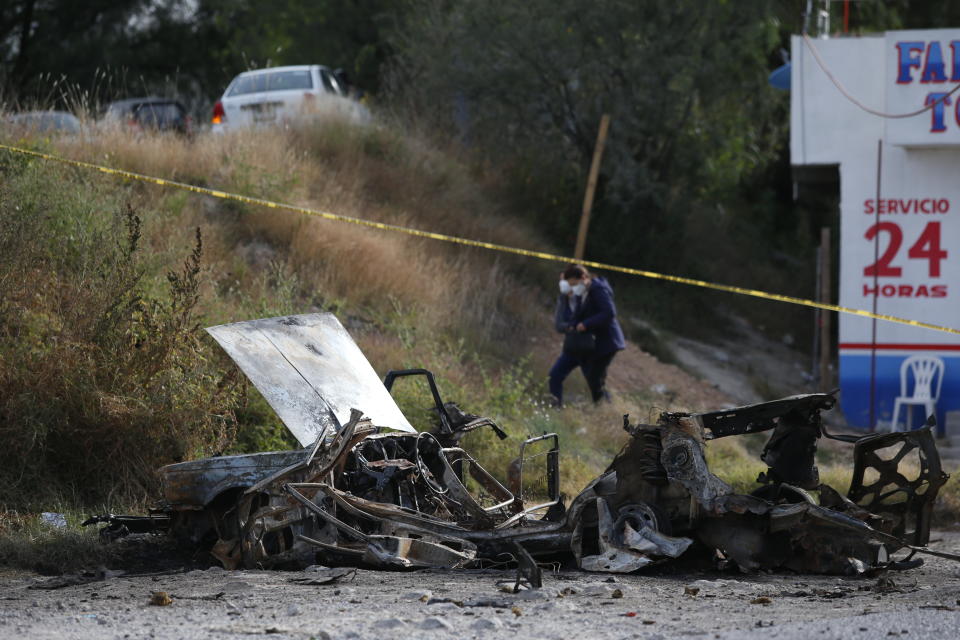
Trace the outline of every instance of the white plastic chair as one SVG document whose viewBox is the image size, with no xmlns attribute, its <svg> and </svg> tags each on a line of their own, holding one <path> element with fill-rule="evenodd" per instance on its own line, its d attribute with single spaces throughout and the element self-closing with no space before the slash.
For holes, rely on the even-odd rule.
<svg viewBox="0 0 960 640">
<path fill-rule="evenodd" d="M 905 426 L 908 431 L 912 428 L 910 405 L 922 405 L 925 409 L 925 418 L 936 413 L 936 406 L 942 386 L 945 363 L 940 357 L 928 355 L 913 355 L 904 360 L 900 369 L 900 377 L 901 385 L 900 396 L 896 398 L 890 427 L 891 432 L 898 431 L 899 415 L 901 406 L 905 406 L 907 412 Z M 909 378 L 912 372 L 914 381 L 912 396 L 907 394 Z"/>
</svg>

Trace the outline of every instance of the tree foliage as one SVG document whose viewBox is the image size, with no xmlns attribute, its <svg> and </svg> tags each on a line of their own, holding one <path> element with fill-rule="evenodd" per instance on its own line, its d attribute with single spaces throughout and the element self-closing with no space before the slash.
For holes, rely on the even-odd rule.
<svg viewBox="0 0 960 640">
<path fill-rule="evenodd" d="M 392 87 L 419 112 L 436 103 L 453 106 L 445 116 L 449 127 L 458 128 L 466 141 L 500 157 L 528 158 L 514 166 L 520 183 L 543 186 L 540 201 L 557 205 L 540 206 L 534 215 L 543 226 L 561 231 L 565 242 L 575 228 L 584 177 L 589 166 L 601 114 L 610 113 L 612 122 L 603 168 L 597 212 L 588 251 L 592 256 L 646 266 L 682 261 L 684 232 L 696 210 L 735 187 L 745 174 L 774 160 L 783 135 L 787 97 L 767 86 L 768 54 L 779 46 L 778 24 L 760 2 L 700 2 L 695 0 L 619 1 L 587 4 L 573 0 L 444 3 L 426 0 L 418 3 L 392 41 L 398 54 Z"/>
<path fill-rule="evenodd" d="M 276 0 L 271 2 L 202 0 L 13 0 L 0 4 L 0 81 L 9 102 L 56 104 L 82 102 L 84 107 L 125 96 L 152 93 L 177 94 L 199 110 L 218 97 L 233 76 L 249 68 L 286 64 L 320 64 L 344 69 L 361 88 L 376 90 L 380 65 L 388 52 L 380 31 L 389 2 L 385 0 Z"/>
<path fill-rule="evenodd" d="M 599 120 L 607 112 L 612 119 L 587 246 L 587 258 L 812 296 L 814 246 L 821 226 L 837 224 L 829 197 L 815 203 L 795 202 L 788 150 L 789 94 L 768 86 L 768 73 L 783 63 L 791 34 L 801 31 L 806 2 L 799 0 L 762 1 L 626 0 L 586 3 L 569 0 L 506 0 L 492 4 L 476 0 L 411 0 L 400 27 L 390 33 L 393 56 L 387 85 L 409 114 L 430 114 L 441 130 L 456 132 L 462 141 L 507 168 L 521 209 L 562 246 L 572 247 Z M 947 24 L 946 14 L 937 15 L 929 2 L 856 2 L 852 23 L 855 32 Z M 833 32 L 843 28 L 840 3 L 833 3 Z"/>
</svg>

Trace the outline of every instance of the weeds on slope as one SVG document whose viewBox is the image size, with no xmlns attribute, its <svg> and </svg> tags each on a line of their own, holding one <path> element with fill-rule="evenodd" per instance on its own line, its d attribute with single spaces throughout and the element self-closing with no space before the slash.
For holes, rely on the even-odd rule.
<svg viewBox="0 0 960 640">
<path fill-rule="evenodd" d="M 149 295 L 143 255 L 141 217 L 112 194 L 74 180 L 62 180 L 66 172 L 30 163 L 19 168 L 5 167 L 0 192 L 0 251 L 4 261 L 0 277 L 0 442 L 0 485 L 5 486 L 3 504 L 28 504 L 57 495 L 83 500 L 112 500 L 124 504 L 156 490 L 154 470 L 159 465 L 220 450 L 231 438 L 234 430 L 235 383 L 212 365 L 210 351 L 200 340 L 194 315 L 199 298 L 202 250 L 199 238 L 181 267 L 165 272 L 167 293 L 161 297 Z"/>
</svg>

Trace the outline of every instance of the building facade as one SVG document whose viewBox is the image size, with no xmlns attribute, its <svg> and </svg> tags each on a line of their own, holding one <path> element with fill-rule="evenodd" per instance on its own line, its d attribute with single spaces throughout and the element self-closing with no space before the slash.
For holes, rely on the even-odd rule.
<svg viewBox="0 0 960 640">
<path fill-rule="evenodd" d="M 806 40 L 796 35 L 792 41 L 791 96 L 791 162 L 796 167 L 838 167 L 840 180 L 839 304 L 960 329 L 960 91 L 949 93 L 960 84 L 960 29 L 886 32 L 875 36 Z M 926 354 L 941 357 L 946 364 L 937 417 L 941 425 L 946 411 L 960 409 L 960 336 L 942 332 L 843 314 L 839 318 L 839 375 L 842 409 L 851 425 L 864 428 L 890 421 L 895 398 L 900 394 L 900 365 L 909 355 Z M 922 421 L 921 409 L 912 414 L 914 427 Z M 910 117 L 889 117 L 924 110 Z"/>
</svg>

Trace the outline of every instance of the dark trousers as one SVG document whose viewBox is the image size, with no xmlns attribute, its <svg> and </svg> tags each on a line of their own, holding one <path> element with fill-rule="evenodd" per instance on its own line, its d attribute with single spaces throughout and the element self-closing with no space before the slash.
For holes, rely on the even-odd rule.
<svg viewBox="0 0 960 640">
<path fill-rule="evenodd" d="M 590 389 L 592 399 L 595 403 L 604 398 L 608 397 L 605 387 L 608 368 L 616 354 L 615 351 L 582 360 L 576 358 L 566 353 L 561 353 L 549 372 L 549 388 L 552 395 L 562 404 L 563 382 L 572 371 L 579 366 Z"/>
</svg>

